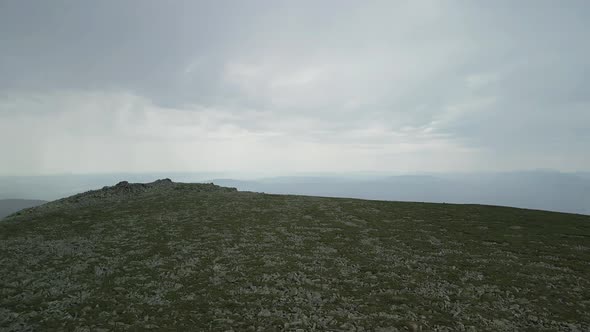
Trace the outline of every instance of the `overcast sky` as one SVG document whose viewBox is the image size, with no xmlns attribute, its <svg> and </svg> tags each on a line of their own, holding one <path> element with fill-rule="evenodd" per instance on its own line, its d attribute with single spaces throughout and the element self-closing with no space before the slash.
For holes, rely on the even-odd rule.
<svg viewBox="0 0 590 332">
<path fill-rule="evenodd" d="M 393 171 L 397 172 L 553 169 L 564 171 L 590 170 L 590 1 L 237 1 L 14 1 L 0 1 L 0 175 L 41 174 L 77 172 L 226 171 L 282 173 L 317 171 Z"/>
</svg>

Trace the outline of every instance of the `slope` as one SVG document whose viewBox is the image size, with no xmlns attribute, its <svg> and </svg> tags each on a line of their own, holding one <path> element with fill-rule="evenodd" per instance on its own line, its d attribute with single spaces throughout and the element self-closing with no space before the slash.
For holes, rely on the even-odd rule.
<svg viewBox="0 0 590 332">
<path fill-rule="evenodd" d="M 181 184 L 165 180 L 150 184 L 121 184 L 67 198 L 11 216 L 0 225 L 0 330 L 73 330 L 280 330 L 399 331 L 420 329 L 438 331 L 588 330 L 590 321 L 590 265 L 590 220 L 588 216 L 489 206 L 370 201 L 352 199 L 260 194 L 205 184 Z"/>
<path fill-rule="evenodd" d="M 42 200 L 18 199 L 0 199 L 0 219 L 4 218 L 4 217 L 23 209 L 32 207 L 40 205 L 47 202 Z"/>
</svg>

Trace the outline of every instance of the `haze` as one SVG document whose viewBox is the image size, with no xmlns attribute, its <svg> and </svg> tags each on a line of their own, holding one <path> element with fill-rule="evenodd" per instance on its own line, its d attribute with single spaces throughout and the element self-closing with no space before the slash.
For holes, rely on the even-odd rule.
<svg viewBox="0 0 590 332">
<path fill-rule="evenodd" d="M 133 174 L 183 172 L 212 172 L 247 175 L 232 178 L 284 176 L 304 173 L 341 174 L 365 172 L 389 175 L 425 173 L 448 174 L 550 170 L 577 176 L 590 170 L 590 86 L 589 1 L 574 1 L 218 1 L 4 1 L 0 3 L 0 174 L 6 177 L 66 174 Z M 40 192 L 29 192 L 26 198 L 44 198 Z M 588 197 L 586 184 L 576 196 Z M 551 192 L 550 180 L 540 190 Z"/>
</svg>

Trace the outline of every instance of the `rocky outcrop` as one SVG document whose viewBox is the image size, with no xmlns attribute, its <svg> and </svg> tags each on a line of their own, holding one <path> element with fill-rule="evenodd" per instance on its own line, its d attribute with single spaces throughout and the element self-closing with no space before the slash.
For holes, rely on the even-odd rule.
<svg viewBox="0 0 590 332">
<path fill-rule="evenodd" d="M 98 190 L 93 190 L 50 202 L 41 206 L 23 210 L 16 213 L 6 218 L 34 213 L 43 210 L 43 211 L 70 207 L 82 207 L 97 204 L 112 202 L 117 202 L 145 195 L 157 194 L 164 194 L 171 191 L 178 192 L 236 192 L 236 188 L 223 187 L 210 183 L 177 183 L 168 178 L 164 178 L 150 183 L 131 183 L 127 181 L 122 181 L 113 186 L 106 186 Z"/>
</svg>

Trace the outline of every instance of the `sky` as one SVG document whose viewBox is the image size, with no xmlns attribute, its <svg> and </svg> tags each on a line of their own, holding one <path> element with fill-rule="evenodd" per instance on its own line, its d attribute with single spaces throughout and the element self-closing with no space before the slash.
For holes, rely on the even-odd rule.
<svg viewBox="0 0 590 332">
<path fill-rule="evenodd" d="M 446 172 L 550 169 L 566 171 L 590 171 L 590 19 L 590 1 L 561 1 L 277 1 L 51 1 L 0 1 L 0 175 L 22 175 L 111 172 L 230 171 L 282 174 L 293 172 Z"/>
</svg>

